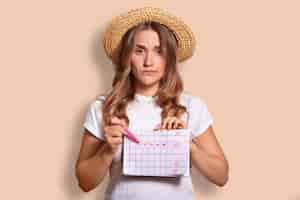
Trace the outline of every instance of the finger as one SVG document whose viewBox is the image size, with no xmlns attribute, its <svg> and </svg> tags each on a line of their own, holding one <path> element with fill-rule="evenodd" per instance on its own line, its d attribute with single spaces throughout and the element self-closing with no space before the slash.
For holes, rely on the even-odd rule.
<svg viewBox="0 0 300 200">
<path fill-rule="evenodd" d="M 179 129 L 184 128 L 184 125 L 180 123 L 176 125 L 178 126 L 175 128 Z"/>
<path fill-rule="evenodd" d="M 186 128 L 185 122 L 183 120 L 179 120 L 177 124 L 177 128 Z"/>
<path fill-rule="evenodd" d="M 166 125 L 166 129 L 170 129 L 171 120 L 170 117 L 167 121 Z"/>
<path fill-rule="evenodd" d="M 171 118 L 170 118 L 167 125 L 167 129 L 172 129 L 174 122 L 178 119 L 174 117 L 173 117 Z"/>
<path fill-rule="evenodd" d="M 127 123 L 126 123 L 125 119 L 122 119 L 122 125 L 125 127 L 127 127 Z"/>
<path fill-rule="evenodd" d="M 124 119 L 121 119 L 117 117 L 113 116 L 110 121 L 111 125 L 117 125 L 126 126 L 126 123 Z"/>
<path fill-rule="evenodd" d="M 171 124 L 173 124 L 172 128 L 174 129 L 178 129 L 181 125 L 182 122 L 181 119 L 175 118 L 174 122 Z"/>
<path fill-rule="evenodd" d="M 123 119 L 118 118 L 119 122 L 118 120 L 118 124 L 124 127 L 127 127 L 127 123 L 126 123 L 125 119 L 121 118 Z"/>
<path fill-rule="evenodd" d="M 181 125 L 181 121 L 179 120 L 175 120 L 177 121 L 174 121 L 172 128 L 174 129 L 178 129 Z"/>
<path fill-rule="evenodd" d="M 185 121 L 183 121 L 182 124 L 182 128 L 186 129 L 187 127 L 187 125 Z"/>
<path fill-rule="evenodd" d="M 161 126 L 161 129 L 166 129 L 167 127 L 167 125 L 169 118 L 168 116 L 167 118 L 165 118 Z"/>
<path fill-rule="evenodd" d="M 109 126 L 106 130 L 106 132 L 109 136 L 114 137 L 121 137 L 125 132 L 123 128 L 124 127 L 122 127 L 119 125 L 111 125 L 113 126 Z"/>
<path fill-rule="evenodd" d="M 107 136 L 106 139 L 107 142 L 111 147 L 113 143 L 112 144 L 112 140 L 113 138 L 109 136 Z"/>
<path fill-rule="evenodd" d="M 112 143 L 117 145 L 122 144 L 122 137 L 118 137 L 116 138 L 112 138 L 111 141 Z"/>
<path fill-rule="evenodd" d="M 122 142 L 123 141 L 112 139 L 110 139 L 110 141 L 108 143 L 111 148 L 112 148 L 115 152 L 118 147 Z"/>
<path fill-rule="evenodd" d="M 118 137 L 122 137 L 122 136 L 127 134 L 127 132 L 123 129 L 125 128 L 119 125 L 117 125 L 114 130 L 116 132 L 116 136 Z"/>
<path fill-rule="evenodd" d="M 116 138 L 110 134 L 106 134 L 105 137 L 106 141 L 109 143 L 111 143 L 111 140 L 114 138 Z"/>
<path fill-rule="evenodd" d="M 114 125 L 117 124 L 119 124 L 121 120 L 117 117 L 116 116 L 112 116 L 110 120 L 110 123 Z"/>
<path fill-rule="evenodd" d="M 106 139 L 110 144 L 114 144 L 116 142 L 114 141 L 121 140 L 122 140 L 122 136 L 115 136 L 107 135 Z"/>
<path fill-rule="evenodd" d="M 162 128 L 165 129 L 169 129 L 170 124 L 169 126 L 170 122 L 170 119 L 171 121 L 172 117 L 166 117 L 168 118 L 164 118 L 166 119 L 164 120 Z"/>
</svg>

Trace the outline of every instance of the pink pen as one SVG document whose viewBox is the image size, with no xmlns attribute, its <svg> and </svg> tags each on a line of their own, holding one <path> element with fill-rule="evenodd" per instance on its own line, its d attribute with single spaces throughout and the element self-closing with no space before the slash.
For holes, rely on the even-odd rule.
<svg viewBox="0 0 300 200">
<path fill-rule="evenodd" d="M 128 129 L 125 127 L 124 130 L 125 130 L 127 134 L 124 134 L 127 136 L 135 142 L 137 143 L 141 143 L 140 142 L 136 136 Z"/>
</svg>

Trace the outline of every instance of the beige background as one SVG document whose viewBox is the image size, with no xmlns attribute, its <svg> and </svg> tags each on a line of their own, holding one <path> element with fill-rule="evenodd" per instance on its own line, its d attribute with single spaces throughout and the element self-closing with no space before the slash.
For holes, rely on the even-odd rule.
<svg viewBox="0 0 300 200">
<path fill-rule="evenodd" d="M 107 181 L 89 193 L 82 192 L 77 185 L 74 173 L 74 166 L 79 149 L 83 128 L 82 124 L 88 103 L 98 94 L 109 89 L 113 74 L 109 60 L 105 57 L 102 46 L 102 36 L 105 25 L 114 16 L 129 9 L 148 5 L 161 7 L 178 15 L 190 25 L 195 33 L 198 42 L 195 54 L 192 59 L 180 64 L 186 90 L 205 99 L 215 120 L 214 126 L 216 133 L 229 160 L 231 169 L 229 183 L 224 187 L 216 187 L 198 174 L 194 172 L 193 177 L 197 198 L 202 200 L 247 199 L 300 200 L 300 172 L 299 149 L 300 129 L 298 124 L 300 111 L 299 76 L 300 30 L 299 26 L 300 12 L 300 2 L 295 0 L 263 1 L 149 1 L 138 0 L 132 1 L 32 1 L 1 1 L 0 6 L 1 35 L 0 39 L 1 93 L 1 172 L 0 199 L 54 199 L 59 200 L 102 199 Z"/>
</svg>

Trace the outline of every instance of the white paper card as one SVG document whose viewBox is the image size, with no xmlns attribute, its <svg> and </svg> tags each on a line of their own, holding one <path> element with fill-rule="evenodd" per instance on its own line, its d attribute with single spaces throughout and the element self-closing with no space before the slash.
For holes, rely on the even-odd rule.
<svg viewBox="0 0 300 200">
<path fill-rule="evenodd" d="M 144 176 L 160 176 L 175 177 L 180 176 L 186 174 L 189 169 L 190 163 L 190 145 L 191 129 L 170 129 L 172 130 L 162 129 L 164 130 L 153 131 L 131 130 L 137 137 L 140 142 L 139 144 L 124 136 L 123 145 L 123 175 Z"/>
</svg>

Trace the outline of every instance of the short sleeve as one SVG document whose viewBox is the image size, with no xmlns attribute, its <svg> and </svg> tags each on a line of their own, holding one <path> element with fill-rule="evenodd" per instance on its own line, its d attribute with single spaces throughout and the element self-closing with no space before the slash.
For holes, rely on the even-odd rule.
<svg viewBox="0 0 300 200">
<path fill-rule="evenodd" d="M 85 120 L 83 126 L 91 133 L 99 139 L 104 140 L 105 140 L 103 132 L 101 125 L 102 119 L 102 115 L 101 111 L 102 105 L 103 102 L 99 100 L 96 100 L 91 103 L 90 103 L 87 111 L 85 116 Z"/>
<path fill-rule="evenodd" d="M 192 138 L 196 137 L 204 133 L 209 126 L 213 123 L 213 119 L 211 114 L 208 109 L 207 103 L 200 97 L 196 96 L 192 96 L 191 100 L 190 98 L 189 109 L 190 115 L 188 123 L 188 127 L 192 130 Z"/>
</svg>

